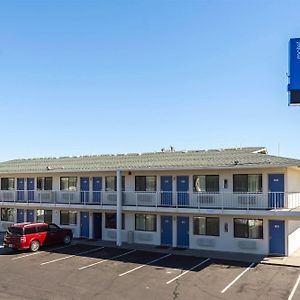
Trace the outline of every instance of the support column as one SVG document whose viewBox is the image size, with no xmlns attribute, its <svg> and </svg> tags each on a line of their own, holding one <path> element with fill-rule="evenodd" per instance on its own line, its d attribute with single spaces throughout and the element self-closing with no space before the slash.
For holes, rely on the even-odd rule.
<svg viewBox="0 0 300 300">
<path fill-rule="evenodd" d="M 93 239 L 94 234 L 93 231 L 93 213 L 91 212 L 89 212 L 89 239 Z"/>
<path fill-rule="evenodd" d="M 119 169 L 117 172 L 117 235 L 116 244 L 117 246 L 121 246 L 122 244 L 122 204 L 122 177 L 121 172 Z"/>
</svg>

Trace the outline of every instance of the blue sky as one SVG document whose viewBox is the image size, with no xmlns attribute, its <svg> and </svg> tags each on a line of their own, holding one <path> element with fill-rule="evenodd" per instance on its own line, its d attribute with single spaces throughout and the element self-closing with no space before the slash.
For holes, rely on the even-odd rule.
<svg viewBox="0 0 300 300">
<path fill-rule="evenodd" d="M 300 107 L 287 107 L 288 40 L 292 37 L 300 37 L 299 17 L 300 1 L 294 0 L 253 1 L 227 0 L 187 1 L 140 0 L 98 1 L 31 0 L 21 1 L 0 1 L 0 115 L 1 137 L 0 160 L 19 158 L 156 151 L 173 145 L 177 150 L 221 148 L 247 146 L 266 146 L 271 154 L 300 158 Z"/>
</svg>

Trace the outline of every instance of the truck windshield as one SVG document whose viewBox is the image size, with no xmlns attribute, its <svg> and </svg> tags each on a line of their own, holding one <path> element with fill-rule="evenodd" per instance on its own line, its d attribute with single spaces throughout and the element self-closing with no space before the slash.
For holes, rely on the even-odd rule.
<svg viewBox="0 0 300 300">
<path fill-rule="evenodd" d="M 11 235 L 23 235 L 23 228 L 15 227 L 10 227 L 7 229 L 7 233 Z"/>
</svg>

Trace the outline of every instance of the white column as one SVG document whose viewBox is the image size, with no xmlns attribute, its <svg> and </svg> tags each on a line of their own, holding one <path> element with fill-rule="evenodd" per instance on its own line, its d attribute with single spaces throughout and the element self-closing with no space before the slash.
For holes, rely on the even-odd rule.
<svg viewBox="0 0 300 300">
<path fill-rule="evenodd" d="M 94 236 L 93 229 L 93 213 L 91 212 L 89 212 L 89 239 L 93 239 L 93 234 Z"/>
<path fill-rule="evenodd" d="M 177 246 L 177 216 L 173 216 L 172 219 L 173 222 L 172 223 L 173 228 L 171 229 L 173 229 L 172 232 L 173 233 L 172 240 L 172 246 L 173 248 Z"/>
<path fill-rule="evenodd" d="M 119 169 L 117 172 L 117 237 L 116 242 L 117 246 L 121 246 L 122 244 L 122 235 L 121 237 L 122 231 L 122 177 L 121 172 Z"/>
</svg>

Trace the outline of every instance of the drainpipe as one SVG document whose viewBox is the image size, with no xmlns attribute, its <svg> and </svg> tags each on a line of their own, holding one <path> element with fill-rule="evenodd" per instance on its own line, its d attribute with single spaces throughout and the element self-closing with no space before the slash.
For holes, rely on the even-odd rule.
<svg viewBox="0 0 300 300">
<path fill-rule="evenodd" d="M 121 235 L 122 231 L 122 179 L 121 172 L 119 169 L 117 172 L 117 235 L 116 244 L 117 246 L 121 246 L 122 244 L 122 239 Z"/>
</svg>

